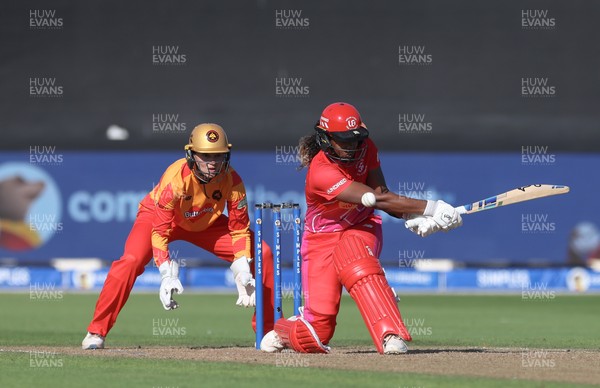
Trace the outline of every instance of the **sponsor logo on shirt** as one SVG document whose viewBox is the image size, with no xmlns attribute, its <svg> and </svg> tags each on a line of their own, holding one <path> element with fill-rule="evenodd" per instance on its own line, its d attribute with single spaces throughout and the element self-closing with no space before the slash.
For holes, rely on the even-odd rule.
<svg viewBox="0 0 600 388">
<path fill-rule="evenodd" d="M 327 190 L 327 194 L 331 194 L 332 192 L 336 190 L 342 185 L 347 182 L 347 180 L 346 178 L 342 178 L 342 179 Z"/>
<path fill-rule="evenodd" d="M 186 219 L 193 218 L 197 217 L 205 213 L 213 213 L 214 209 L 211 207 L 204 207 L 206 208 L 199 209 L 195 209 L 193 208 L 188 211 L 184 212 L 184 216 Z"/>
</svg>

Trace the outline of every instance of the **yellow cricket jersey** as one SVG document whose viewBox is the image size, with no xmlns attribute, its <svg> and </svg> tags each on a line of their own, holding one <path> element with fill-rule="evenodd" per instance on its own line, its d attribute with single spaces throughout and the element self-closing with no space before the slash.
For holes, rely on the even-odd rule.
<svg viewBox="0 0 600 388">
<path fill-rule="evenodd" d="M 168 167 L 153 190 L 139 204 L 155 212 L 152 234 L 152 246 L 154 259 L 158 267 L 169 258 L 168 245 L 171 233 L 176 226 L 187 231 L 196 232 L 204 231 L 212 225 L 223 212 L 226 205 L 229 219 L 228 224 L 233 243 L 232 251 L 236 259 L 243 256 L 250 258 L 251 244 L 249 228 L 250 223 L 248 215 L 245 187 L 241 178 L 234 169 L 230 167 L 223 177 L 217 177 L 216 181 L 205 184 L 200 183 L 189 168 L 184 157 Z"/>
</svg>

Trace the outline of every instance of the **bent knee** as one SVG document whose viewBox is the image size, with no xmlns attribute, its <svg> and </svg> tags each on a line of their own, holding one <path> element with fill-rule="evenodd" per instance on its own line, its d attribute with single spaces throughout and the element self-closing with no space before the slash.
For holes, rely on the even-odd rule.
<svg viewBox="0 0 600 388">
<path fill-rule="evenodd" d="M 334 334 L 336 325 L 336 315 L 331 315 L 317 314 L 313 313 L 309 321 L 313 327 L 317 335 L 323 344 L 326 344 L 330 341 Z"/>
<path fill-rule="evenodd" d="M 148 261 L 143 258 L 140 258 L 130 254 L 126 254 L 112 264 L 111 269 L 112 270 L 124 271 L 131 272 L 133 271 L 138 276 L 144 272 L 145 266 Z"/>
</svg>

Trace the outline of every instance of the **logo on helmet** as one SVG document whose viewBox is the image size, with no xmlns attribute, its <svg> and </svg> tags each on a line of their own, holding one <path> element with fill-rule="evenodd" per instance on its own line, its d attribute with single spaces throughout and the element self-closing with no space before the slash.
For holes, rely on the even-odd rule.
<svg viewBox="0 0 600 388">
<path fill-rule="evenodd" d="M 346 129 L 350 130 L 358 128 L 357 127 L 357 120 L 355 117 L 351 116 L 346 119 L 346 125 L 347 123 Z"/>
<path fill-rule="evenodd" d="M 328 129 L 328 123 L 329 119 L 325 117 L 321 116 L 320 120 L 320 124 L 321 128 L 326 129 Z"/>
<path fill-rule="evenodd" d="M 218 141 L 219 139 L 219 135 L 215 130 L 211 130 L 207 132 L 206 137 L 206 138 L 209 142 L 214 143 Z"/>
</svg>

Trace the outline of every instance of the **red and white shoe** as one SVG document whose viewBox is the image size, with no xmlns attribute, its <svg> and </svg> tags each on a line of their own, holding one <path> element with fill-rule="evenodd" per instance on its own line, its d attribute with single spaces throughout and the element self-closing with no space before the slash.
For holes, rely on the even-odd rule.
<svg viewBox="0 0 600 388">
<path fill-rule="evenodd" d="M 260 350 L 266 352 L 272 353 L 277 352 L 281 352 L 283 349 L 285 347 L 277 333 L 273 329 L 264 336 L 260 344 Z"/>
<path fill-rule="evenodd" d="M 83 338 L 82 345 L 82 349 L 87 350 L 99 349 L 103 349 L 104 345 L 105 337 L 101 336 L 97 334 L 89 333 L 89 331 L 84 339 Z"/>
<path fill-rule="evenodd" d="M 404 354 L 408 352 L 408 348 L 406 344 L 403 339 L 396 335 L 387 335 L 384 340 L 384 354 Z"/>
</svg>

